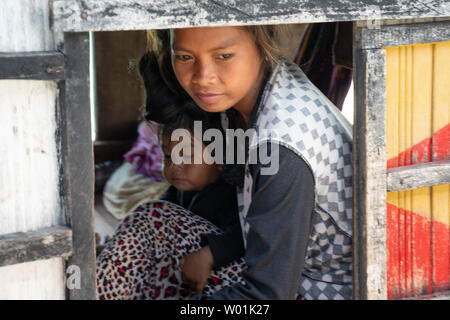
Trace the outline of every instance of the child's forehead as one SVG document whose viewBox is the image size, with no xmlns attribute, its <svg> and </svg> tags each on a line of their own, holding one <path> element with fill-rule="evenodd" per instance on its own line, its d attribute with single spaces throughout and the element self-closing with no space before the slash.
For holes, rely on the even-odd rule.
<svg viewBox="0 0 450 320">
<path fill-rule="evenodd" d="M 169 148 L 171 149 L 176 145 L 180 144 L 180 147 L 187 146 L 192 146 L 196 143 L 199 143 L 203 145 L 203 142 L 201 138 L 193 134 L 188 130 L 186 130 L 182 136 L 177 136 L 176 138 L 172 139 L 172 133 L 163 135 L 162 143 L 162 147 L 165 148 Z"/>
</svg>

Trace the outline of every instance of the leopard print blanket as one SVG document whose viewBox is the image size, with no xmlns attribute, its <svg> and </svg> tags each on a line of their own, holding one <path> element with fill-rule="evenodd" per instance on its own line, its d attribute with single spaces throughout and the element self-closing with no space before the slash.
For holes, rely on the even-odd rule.
<svg viewBox="0 0 450 320">
<path fill-rule="evenodd" d="M 187 299 L 195 294 L 181 279 L 180 259 L 185 255 L 200 249 L 201 235 L 211 233 L 220 234 L 221 230 L 210 222 L 179 206 L 166 201 L 156 200 L 141 205 L 131 212 L 122 222 L 105 248 L 97 258 L 97 291 L 99 299 L 127 300 L 132 299 L 145 300 L 168 299 Z M 209 295 L 225 287 L 238 283 L 244 284 L 240 274 L 246 266 L 242 258 L 220 268 L 213 269 L 202 294 Z"/>
</svg>

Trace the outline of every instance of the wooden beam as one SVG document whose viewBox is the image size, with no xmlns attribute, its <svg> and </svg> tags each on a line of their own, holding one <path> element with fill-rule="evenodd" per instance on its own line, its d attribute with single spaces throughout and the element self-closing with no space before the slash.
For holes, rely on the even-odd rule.
<svg viewBox="0 0 450 320">
<path fill-rule="evenodd" d="M 72 231 L 68 227 L 56 226 L 28 232 L 20 232 L 4 235 L 0 235 L 0 266 L 10 265 L 38 260 L 42 260 L 60 256 L 67 257 L 72 254 Z"/>
<path fill-rule="evenodd" d="M 387 260 L 386 243 L 386 175 L 385 114 L 385 51 L 381 49 L 371 50 L 358 50 L 354 53 L 355 61 L 355 122 L 354 126 L 353 163 L 354 172 L 353 187 L 353 298 L 368 300 L 387 299 L 387 288 L 386 265 Z M 361 31 L 356 27 L 355 33 Z"/>
<path fill-rule="evenodd" d="M 444 184 L 450 184 L 450 160 L 440 161 L 427 163 L 423 163 L 387 169 L 387 192 L 395 191 L 399 191 L 416 189 L 424 187 L 429 187 Z"/>
<path fill-rule="evenodd" d="M 66 72 L 64 104 L 61 114 L 61 160 L 64 180 L 62 190 L 65 190 L 65 210 L 73 231 L 73 255 L 68 264 L 80 267 L 81 279 L 81 288 L 69 290 L 69 298 L 78 300 L 91 299 L 96 299 L 96 267 L 94 225 L 94 176 L 93 147 L 91 137 L 89 65 L 89 33 L 65 33 L 64 37 L 66 61 Z"/>
<path fill-rule="evenodd" d="M 9 53 L 0 52 L 0 79 L 14 79 L 37 80 L 60 80 L 64 79 L 64 55 L 57 51 L 51 51 L 49 52 L 7 52 Z"/>
<path fill-rule="evenodd" d="M 450 40 L 450 20 L 437 22 L 405 24 L 399 25 L 383 26 L 379 28 L 365 28 L 361 30 L 360 39 L 357 43 L 358 48 L 365 49 L 375 49 L 385 47 L 423 43 L 440 42 Z"/>
<path fill-rule="evenodd" d="M 402 300 L 450 300 L 450 291 L 441 291 L 439 292 L 435 292 L 429 295 L 425 295 L 417 296 L 401 299 Z"/>
<path fill-rule="evenodd" d="M 381 19 L 399 19 L 437 17 L 444 17 L 449 15 L 448 1 L 442 0 L 434 0 L 420 1 L 400 0 L 394 1 L 364 0 L 357 1 L 347 0 L 292 0 L 288 1 L 256 0 L 252 1 L 246 0 L 187 0 L 183 1 L 175 0 L 111 0 L 107 1 L 87 0 L 54 1 L 53 12 L 54 29 L 62 31 L 92 31 L 137 30 L 199 26 L 266 24 L 303 23 Z"/>
</svg>

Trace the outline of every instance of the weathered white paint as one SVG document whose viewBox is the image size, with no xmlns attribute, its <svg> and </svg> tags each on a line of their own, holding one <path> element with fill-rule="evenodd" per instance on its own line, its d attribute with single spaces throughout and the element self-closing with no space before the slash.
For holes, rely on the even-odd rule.
<svg viewBox="0 0 450 320">
<path fill-rule="evenodd" d="M 49 300 L 60 300 L 65 299 L 65 281 L 64 264 L 62 258 L 53 258 L 46 260 L 42 260 L 8 266 L 0 267 L 0 300 L 38 300 L 42 299 Z"/>
<path fill-rule="evenodd" d="M 54 225 L 63 224 L 59 198 L 57 145 L 56 140 L 56 101 L 59 94 L 55 82 L 14 80 L 0 80 L 0 234 L 35 230 Z M 49 9 L 49 0 L 2 0 L 0 8 L 0 52 L 23 52 L 56 50 L 56 44 L 61 41 L 61 34 L 55 34 L 50 30 Z M 8 266 L 0 268 L 0 299 L 65 299 L 65 290 L 62 258 L 56 258 Z"/>
<path fill-rule="evenodd" d="M 50 29 L 49 22 L 49 0 L 2 0 L 0 10 L 0 51 L 5 52 L 35 51 L 55 50 L 55 43 L 53 33 Z"/>
<path fill-rule="evenodd" d="M 281 1 L 261 0 L 223 0 L 219 1 L 213 0 L 112 0 L 65 0 L 59 1 L 55 0 L 54 5 L 55 30 L 77 31 L 146 30 L 144 29 L 176 28 L 195 26 L 204 26 L 260 24 L 306 23 L 353 20 L 425 18 L 426 17 L 444 17 L 449 15 L 450 9 L 450 3 L 445 0 L 419 0 L 415 1 L 405 0 L 388 1 L 368 0 L 353 1 L 349 0 L 330 1 L 306 0 L 285 0 Z"/>
<path fill-rule="evenodd" d="M 0 234 L 29 231 L 58 224 L 60 220 L 58 176 L 58 165 L 55 133 L 56 129 L 55 112 L 56 86 L 54 82 L 48 81 L 40 81 L 2 80 L 0 84 L 0 155 Z"/>
</svg>

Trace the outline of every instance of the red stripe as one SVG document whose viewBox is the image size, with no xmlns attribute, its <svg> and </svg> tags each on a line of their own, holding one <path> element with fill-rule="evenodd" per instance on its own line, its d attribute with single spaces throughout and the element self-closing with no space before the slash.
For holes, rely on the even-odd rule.
<svg viewBox="0 0 450 320">
<path fill-rule="evenodd" d="M 429 294 L 437 290 L 445 290 L 450 289 L 450 229 L 446 224 L 436 221 L 431 221 L 420 214 L 405 210 L 391 204 L 387 203 L 387 247 L 388 251 L 387 264 L 388 299 L 396 299 L 416 295 Z"/>
<path fill-rule="evenodd" d="M 431 138 L 427 138 L 416 144 L 412 147 L 398 154 L 398 156 L 392 158 L 387 161 L 387 168 L 392 168 L 409 165 L 417 163 L 430 162 L 431 160 L 435 161 L 444 160 L 450 160 L 450 123 L 436 132 Z"/>
</svg>

